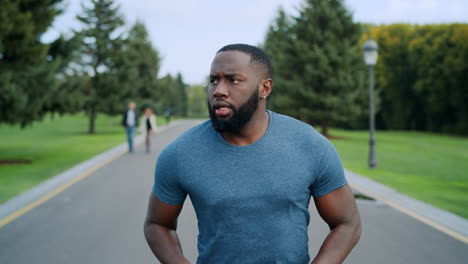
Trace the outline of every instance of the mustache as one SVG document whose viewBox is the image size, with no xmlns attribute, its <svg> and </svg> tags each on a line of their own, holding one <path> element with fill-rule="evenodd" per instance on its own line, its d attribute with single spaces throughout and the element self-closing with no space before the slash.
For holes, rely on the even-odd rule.
<svg viewBox="0 0 468 264">
<path fill-rule="evenodd" d="M 213 111 L 216 110 L 217 107 L 223 106 L 231 108 L 234 112 L 235 111 L 237 110 L 235 106 L 230 103 L 220 99 L 216 99 L 210 104 L 209 100 L 208 99 L 208 104 L 209 106 Z"/>
</svg>

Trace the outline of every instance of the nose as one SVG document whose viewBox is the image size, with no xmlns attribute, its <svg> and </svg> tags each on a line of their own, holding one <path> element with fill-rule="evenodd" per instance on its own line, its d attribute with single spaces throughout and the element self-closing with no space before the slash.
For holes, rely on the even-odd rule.
<svg viewBox="0 0 468 264">
<path fill-rule="evenodd" d="M 214 97 L 227 97 L 228 95 L 228 89 L 224 82 L 220 81 L 216 86 L 214 91 L 213 94 Z"/>
</svg>

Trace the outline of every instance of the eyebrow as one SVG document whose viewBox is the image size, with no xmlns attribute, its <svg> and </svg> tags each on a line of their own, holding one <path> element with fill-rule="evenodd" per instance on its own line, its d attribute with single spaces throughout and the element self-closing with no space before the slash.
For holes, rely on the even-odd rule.
<svg viewBox="0 0 468 264">
<path fill-rule="evenodd" d="M 223 77 L 228 78 L 241 77 L 245 77 L 242 74 L 238 73 L 226 73 L 228 74 L 223 74 Z M 219 76 L 217 73 L 216 75 L 210 74 L 209 77 L 212 78 L 219 78 Z"/>
</svg>

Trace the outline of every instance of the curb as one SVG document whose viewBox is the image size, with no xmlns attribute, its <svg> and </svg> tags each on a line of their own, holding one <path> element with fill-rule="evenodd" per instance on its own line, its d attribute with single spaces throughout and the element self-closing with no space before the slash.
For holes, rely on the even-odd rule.
<svg viewBox="0 0 468 264">
<path fill-rule="evenodd" d="M 0 204 L 0 228 L 22 215 L 33 208 L 41 204 L 67 188 L 76 182 L 86 177 L 93 172 L 121 156 L 127 152 L 128 147 L 126 141 L 92 158 L 80 163 L 65 171 L 51 178 L 14 197 L 2 204 Z M 158 129 L 158 134 L 169 128 L 177 125 L 181 121 L 174 121 L 167 125 L 163 126 Z M 144 135 L 140 135 L 134 138 L 135 146 L 137 146 L 144 143 Z"/>
<path fill-rule="evenodd" d="M 468 220 L 447 211 L 435 207 L 404 195 L 380 183 L 374 181 L 366 177 L 357 174 L 345 169 L 346 178 L 349 180 L 350 186 L 354 189 L 375 199 L 379 200 L 400 211 L 462 242 L 468 245 Z"/>
</svg>

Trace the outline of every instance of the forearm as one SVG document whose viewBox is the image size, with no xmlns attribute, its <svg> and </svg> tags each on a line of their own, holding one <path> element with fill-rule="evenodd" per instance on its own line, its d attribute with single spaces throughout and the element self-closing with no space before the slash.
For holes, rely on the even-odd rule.
<svg viewBox="0 0 468 264">
<path fill-rule="evenodd" d="M 359 240 L 361 232 L 361 227 L 360 222 L 352 224 L 343 224 L 333 228 L 323 243 L 316 257 L 312 262 L 312 264 L 335 264 L 342 263 Z"/>
<path fill-rule="evenodd" d="M 181 246 L 180 241 L 175 230 L 170 229 L 160 225 L 154 224 L 145 223 L 144 231 L 147 242 L 149 246 L 154 254 L 162 264 L 173 264 L 190 263 L 183 255 Z"/>
</svg>

